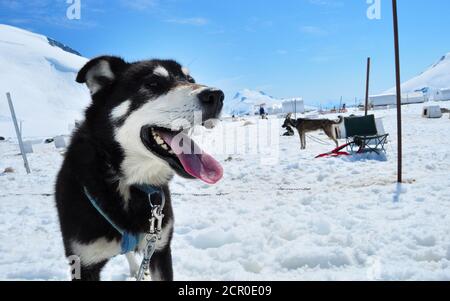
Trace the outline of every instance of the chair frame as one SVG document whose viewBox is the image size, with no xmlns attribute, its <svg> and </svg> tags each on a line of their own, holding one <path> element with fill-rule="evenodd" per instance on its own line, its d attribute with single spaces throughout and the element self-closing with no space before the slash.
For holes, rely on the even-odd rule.
<svg viewBox="0 0 450 301">
<path fill-rule="evenodd" d="M 347 137 L 347 143 L 349 144 L 348 148 L 349 152 L 354 153 L 361 153 L 374 152 L 378 154 L 378 155 L 382 152 L 386 153 L 385 145 L 390 134 L 383 134 L 385 135 L 365 136 L 359 136 Z"/>
<path fill-rule="evenodd" d="M 385 145 L 388 141 L 389 134 L 378 135 L 375 123 L 374 122 L 373 126 L 368 135 L 356 135 L 350 136 L 346 135 L 346 139 L 348 146 L 347 148 L 350 153 L 367 153 L 374 152 L 379 155 L 382 152 L 386 153 Z M 374 115 L 364 116 L 367 118 L 373 118 L 373 121 L 375 122 L 375 118 Z M 347 126 L 346 127 L 346 132 L 349 132 Z M 357 117 L 355 118 L 365 118 L 363 117 Z"/>
</svg>

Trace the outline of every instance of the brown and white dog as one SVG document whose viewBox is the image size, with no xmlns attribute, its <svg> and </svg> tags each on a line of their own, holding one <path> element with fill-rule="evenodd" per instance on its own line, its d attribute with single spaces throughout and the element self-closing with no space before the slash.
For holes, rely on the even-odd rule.
<svg viewBox="0 0 450 301">
<path fill-rule="evenodd" d="M 306 149 L 306 133 L 315 131 L 319 130 L 323 130 L 328 137 L 335 142 L 338 148 L 339 144 L 334 134 L 333 127 L 340 124 L 344 121 L 344 117 L 340 116 L 338 121 L 335 121 L 327 119 L 310 119 L 300 118 L 296 120 L 292 118 L 292 113 L 288 114 L 284 123 L 282 127 L 287 129 L 290 127 L 296 128 L 299 134 L 301 143 L 301 149 Z"/>
</svg>

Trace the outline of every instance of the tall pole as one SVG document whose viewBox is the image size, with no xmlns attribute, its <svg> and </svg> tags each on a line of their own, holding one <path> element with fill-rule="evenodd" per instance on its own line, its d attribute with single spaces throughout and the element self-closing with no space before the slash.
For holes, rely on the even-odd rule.
<svg viewBox="0 0 450 301">
<path fill-rule="evenodd" d="M 369 56 L 367 59 L 367 66 L 366 83 L 366 87 L 365 104 L 365 116 L 367 116 L 368 115 L 369 99 L 370 78 L 371 58 Z"/>
<path fill-rule="evenodd" d="M 397 0 L 392 0 L 393 10 L 394 39 L 395 47 L 395 56 L 396 78 L 396 85 L 397 107 L 397 120 L 398 142 L 398 183 L 402 183 L 403 179 L 402 174 L 402 122 L 401 99 L 402 95 L 401 94 L 400 57 L 399 42 L 398 17 L 397 10 Z"/>
<path fill-rule="evenodd" d="M 6 94 L 10 109 L 11 113 L 11 114 L 15 128 L 16 133 L 18 140 L 20 149 L 22 156 L 23 157 L 24 165 L 28 174 L 30 174 L 31 173 L 29 165 L 24 147 L 22 139 L 22 134 L 20 131 L 15 112 L 13 104 L 10 93 L 9 92 Z"/>
</svg>

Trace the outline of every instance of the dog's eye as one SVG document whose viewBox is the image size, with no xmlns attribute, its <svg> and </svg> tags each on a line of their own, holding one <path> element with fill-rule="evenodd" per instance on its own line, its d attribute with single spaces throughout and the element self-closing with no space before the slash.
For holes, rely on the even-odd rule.
<svg viewBox="0 0 450 301">
<path fill-rule="evenodd" d="M 189 83 L 195 83 L 195 81 L 193 77 L 189 76 L 188 75 L 187 80 Z"/>
<path fill-rule="evenodd" d="M 166 78 L 157 76 L 151 76 L 147 78 L 146 78 L 144 82 L 144 86 L 149 89 L 158 89 L 167 87 L 169 85 L 169 81 Z"/>
<path fill-rule="evenodd" d="M 146 87 L 150 88 L 154 88 L 159 86 L 160 85 L 156 82 L 148 82 L 150 83 L 146 83 Z"/>
</svg>

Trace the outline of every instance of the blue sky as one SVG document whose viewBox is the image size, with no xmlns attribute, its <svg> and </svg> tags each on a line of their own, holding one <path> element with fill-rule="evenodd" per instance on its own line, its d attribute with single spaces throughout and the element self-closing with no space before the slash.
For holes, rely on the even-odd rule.
<svg viewBox="0 0 450 301">
<path fill-rule="evenodd" d="M 338 100 L 342 95 L 347 103 L 353 103 L 356 96 L 360 98 L 364 96 L 366 57 L 371 56 L 373 60 L 371 92 L 378 93 L 394 86 L 394 68 L 391 0 L 381 0 L 381 20 L 368 20 L 366 13 L 368 7 L 367 0 L 140 0 L 82 0 L 81 20 L 68 20 L 66 16 L 67 0 L 0 0 L 0 22 L 20 27 L 44 34 L 71 46 L 88 58 L 103 54 L 115 54 L 131 60 L 159 57 L 176 59 L 189 67 L 197 81 L 222 88 L 230 98 L 238 91 L 245 88 L 260 90 L 277 97 L 303 96 L 308 103 L 328 103 Z M 450 0 L 398 0 L 400 21 L 402 78 L 406 80 L 418 74 L 450 50 L 450 40 L 448 39 Z"/>
</svg>

